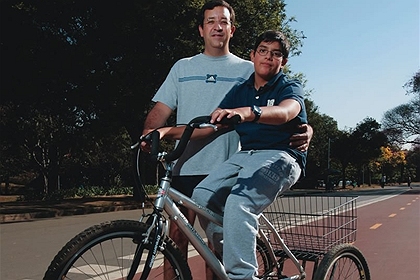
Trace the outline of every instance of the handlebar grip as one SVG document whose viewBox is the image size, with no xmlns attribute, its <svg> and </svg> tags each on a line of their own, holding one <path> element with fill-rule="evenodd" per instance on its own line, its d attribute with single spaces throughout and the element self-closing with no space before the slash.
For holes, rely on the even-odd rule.
<svg viewBox="0 0 420 280">
<path fill-rule="evenodd" d="M 159 151 L 160 143 L 160 135 L 159 131 L 155 130 L 151 133 L 151 149 L 152 147 L 151 153 L 151 157 L 153 161 L 155 161 L 157 160 L 157 156 Z"/>
<path fill-rule="evenodd" d="M 211 119 L 211 116 L 198 116 L 200 117 L 196 117 L 189 122 L 188 125 L 189 126 L 196 128 L 200 127 L 198 126 L 204 123 L 209 123 Z"/>
<path fill-rule="evenodd" d="M 241 118 L 240 115 L 234 115 L 233 117 L 229 118 L 225 117 L 219 122 L 218 123 L 225 125 L 235 125 L 240 123 L 241 122 Z"/>
</svg>

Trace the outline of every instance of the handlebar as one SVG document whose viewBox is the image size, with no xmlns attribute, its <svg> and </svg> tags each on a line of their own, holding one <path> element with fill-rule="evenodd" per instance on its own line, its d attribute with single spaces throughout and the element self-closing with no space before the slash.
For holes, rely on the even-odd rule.
<svg viewBox="0 0 420 280">
<path fill-rule="evenodd" d="M 190 139 L 194 129 L 199 128 L 208 127 L 212 127 L 216 130 L 216 124 L 220 124 L 232 126 L 240 123 L 241 119 L 239 115 L 236 115 L 231 118 L 224 117 L 221 121 L 210 125 L 211 116 L 200 116 L 193 119 L 187 124 L 183 133 L 176 147 L 172 152 L 162 155 L 161 160 L 168 162 L 174 161 L 180 157 L 184 151 Z M 151 159 L 159 159 L 159 145 L 160 135 L 158 130 L 155 130 L 141 138 L 140 141 L 150 141 L 152 149 L 151 152 Z"/>
</svg>

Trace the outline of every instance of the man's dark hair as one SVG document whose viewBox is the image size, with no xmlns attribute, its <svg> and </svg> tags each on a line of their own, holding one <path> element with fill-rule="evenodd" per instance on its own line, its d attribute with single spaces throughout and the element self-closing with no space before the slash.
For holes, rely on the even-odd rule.
<svg viewBox="0 0 420 280">
<path fill-rule="evenodd" d="M 198 24 L 199 26 L 203 26 L 204 20 L 204 14 L 206 10 L 211 10 L 215 8 L 216 7 L 220 6 L 224 7 L 228 9 L 230 13 L 230 17 L 231 23 L 233 26 L 235 22 L 235 14 L 234 10 L 231 5 L 227 2 L 223 0 L 211 0 L 213 1 L 206 2 L 202 7 L 200 13 L 198 17 Z"/>
<path fill-rule="evenodd" d="M 273 30 L 268 30 L 263 33 L 257 37 L 254 47 L 254 51 L 256 51 L 261 42 L 277 42 L 280 44 L 282 53 L 284 58 L 288 58 L 288 57 L 290 50 L 290 43 L 286 37 L 282 32 Z"/>
</svg>

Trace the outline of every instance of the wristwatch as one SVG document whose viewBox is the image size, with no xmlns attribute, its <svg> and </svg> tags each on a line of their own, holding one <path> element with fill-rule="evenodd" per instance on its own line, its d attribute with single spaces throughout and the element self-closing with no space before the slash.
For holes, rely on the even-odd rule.
<svg viewBox="0 0 420 280">
<path fill-rule="evenodd" d="M 251 106 L 251 111 L 254 113 L 255 117 L 253 121 L 253 122 L 257 122 L 259 119 L 262 113 L 262 111 L 260 107 L 256 105 L 252 105 L 254 106 Z"/>
</svg>

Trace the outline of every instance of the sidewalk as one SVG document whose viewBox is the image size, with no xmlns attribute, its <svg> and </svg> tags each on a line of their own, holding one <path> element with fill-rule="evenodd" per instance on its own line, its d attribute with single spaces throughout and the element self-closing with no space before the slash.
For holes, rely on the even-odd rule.
<svg viewBox="0 0 420 280">
<path fill-rule="evenodd" d="M 105 197 L 101 197 L 77 199 L 67 199 L 60 202 L 21 202 L 17 201 L 9 202 L 2 202 L 0 205 L 0 224 L 3 223 L 30 221 L 43 218 L 50 218 L 62 216 L 80 215 L 115 211 L 132 210 L 142 208 L 140 203 L 133 200 L 131 196 L 107 196 Z M 305 189 L 296 189 L 289 192 L 301 195 L 308 193 L 325 193 L 325 190 L 321 189 L 313 189 L 309 190 Z M 375 186 L 367 187 L 359 188 L 348 187 L 345 189 L 337 189 L 333 192 L 338 193 L 344 191 L 360 190 L 365 189 L 377 189 L 381 187 Z M 151 206 L 146 204 L 146 208 Z"/>
</svg>

